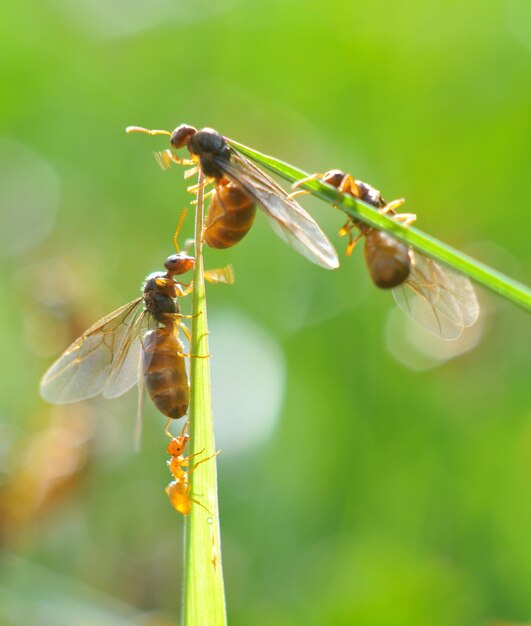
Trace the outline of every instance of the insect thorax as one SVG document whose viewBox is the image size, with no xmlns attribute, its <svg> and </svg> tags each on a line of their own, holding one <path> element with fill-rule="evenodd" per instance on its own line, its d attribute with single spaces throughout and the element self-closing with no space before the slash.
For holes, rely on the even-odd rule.
<svg viewBox="0 0 531 626">
<path fill-rule="evenodd" d="M 361 192 L 360 199 L 377 208 L 381 207 L 383 203 L 380 192 L 376 189 L 370 185 L 362 181 L 356 180 L 356 184 Z"/>
<path fill-rule="evenodd" d="M 143 286 L 143 293 L 144 305 L 146 309 L 158 322 L 163 324 L 167 321 L 164 317 L 168 314 L 174 314 L 180 312 L 178 304 L 175 298 L 171 296 L 157 283 L 157 279 L 163 279 L 166 275 L 161 272 L 156 272 L 148 276 Z"/>
<path fill-rule="evenodd" d="M 215 161 L 220 159 L 226 161 L 230 161 L 230 149 L 223 137 L 215 130 L 208 128 L 204 128 L 191 137 L 188 143 L 188 147 L 191 152 L 199 157 L 202 170 L 205 176 L 220 179 L 223 175 L 223 171 Z"/>
</svg>

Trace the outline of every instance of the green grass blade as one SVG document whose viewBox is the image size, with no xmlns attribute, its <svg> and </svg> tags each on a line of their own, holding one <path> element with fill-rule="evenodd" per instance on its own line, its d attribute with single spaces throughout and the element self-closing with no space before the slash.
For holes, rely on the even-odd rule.
<svg viewBox="0 0 531 626">
<path fill-rule="evenodd" d="M 194 502 L 187 520 L 185 558 L 184 626 L 223 626 L 227 624 L 221 555 L 218 507 L 216 458 L 212 458 L 203 463 L 191 474 L 192 496 L 208 509 L 210 514 L 200 505 Z M 209 358 L 191 358 L 190 374 L 191 396 L 189 415 L 190 423 L 190 454 L 199 453 L 196 462 L 206 459 L 215 453 L 215 446 L 212 413 Z M 203 196 L 202 175 L 200 174 L 195 231 L 195 248 L 196 262 L 194 278 L 191 353 L 195 355 L 209 355 L 208 332 L 201 236 L 203 228 Z"/>
<path fill-rule="evenodd" d="M 359 219 L 371 226 L 387 232 L 425 254 L 468 276 L 478 283 L 514 302 L 531 312 L 531 290 L 523 284 L 510 278 L 450 246 L 432 237 L 413 227 L 405 227 L 391 218 L 379 213 L 369 205 L 347 194 L 343 194 L 333 187 L 315 179 L 302 184 L 300 187 L 308 190 L 319 198 L 336 206 L 352 217 Z M 227 139 L 228 143 L 249 158 L 292 183 L 308 177 L 309 174 L 289 164 L 259 152 L 235 141 Z"/>
</svg>

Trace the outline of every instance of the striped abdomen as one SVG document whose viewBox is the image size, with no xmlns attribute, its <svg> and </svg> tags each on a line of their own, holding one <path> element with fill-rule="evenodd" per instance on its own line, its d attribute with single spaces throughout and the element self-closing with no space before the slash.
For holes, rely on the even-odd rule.
<svg viewBox="0 0 531 626">
<path fill-rule="evenodd" d="M 251 198 L 247 195 L 236 185 L 224 179 L 220 180 L 212 198 L 206 218 L 204 234 L 204 240 L 207 245 L 213 248 L 220 249 L 231 247 L 240 241 L 247 233 L 254 222 L 256 211 L 256 206 Z"/>
<path fill-rule="evenodd" d="M 146 333 L 143 341 L 144 347 L 143 367 L 146 386 L 152 400 L 159 411 L 168 417 L 176 419 L 182 417 L 187 413 L 189 401 L 189 386 L 183 354 L 183 347 L 176 333 L 166 328 L 159 328 Z"/>
</svg>

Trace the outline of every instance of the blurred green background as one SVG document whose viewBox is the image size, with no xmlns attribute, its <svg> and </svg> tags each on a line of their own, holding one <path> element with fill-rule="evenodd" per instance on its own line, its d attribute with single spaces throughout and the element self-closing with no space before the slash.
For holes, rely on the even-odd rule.
<svg viewBox="0 0 531 626">
<path fill-rule="evenodd" d="M 142 451 L 132 452 L 136 390 L 119 399 L 60 407 L 48 407 L 38 396 L 38 380 L 57 354 L 96 319 L 137 296 L 142 279 L 173 252 L 172 236 L 181 208 L 191 200 L 178 167 L 162 173 L 151 154 L 166 147 L 166 139 L 124 134 L 127 124 L 170 129 L 183 122 L 208 127 L 314 173 L 338 166 L 379 187 L 386 198 L 407 197 L 406 210 L 418 213 L 418 227 L 520 280 L 529 281 L 529 174 L 531 150 L 531 6 L 527 0 L 421 0 L 357 2 L 196 1 L 22 0 L 4 7 L 0 30 L 2 102 L 0 124 L 1 395 L 0 400 L 0 625 L 177 624 L 181 600 L 183 520 L 170 506 L 163 490 L 168 480 L 162 417 L 146 402 Z M 336 233 L 344 220 L 323 203 L 302 200 L 337 245 L 343 267 L 329 273 L 309 263 L 278 240 L 260 215 L 247 239 L 230 251 L 206 251 L 207 268 L 234 263 L 237 285 L 209 287 L 214 406 L 218 444 L 222 538 L 229 620 L 232 625 L 440 626 L 521 623 L 531 620 L 531 413 L 529 409 L 529 322 L 525 312 L 480 289 L 482 320 L 455 345 L 443 348 L 406 322 L 389 295 L 369 282 L 360 247 L 349 260 Z"/>
</svg>

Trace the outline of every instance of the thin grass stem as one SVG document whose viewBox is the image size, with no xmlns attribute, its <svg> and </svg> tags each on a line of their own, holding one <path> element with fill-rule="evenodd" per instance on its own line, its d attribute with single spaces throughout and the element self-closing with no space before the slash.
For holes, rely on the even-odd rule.
<svg viewBox="0 0 531 626">
<path fill-rule="evenodd" d="M 200 462 L 215 454 L 215 447 L 212 412 L 210 373 L 210 359 L 191 357 L 190 376 L 191 393 L 189 414 L 190 424 L 190 454 L 197 454 L 196 463 L 201 463 L 196 472 L 191 466 L 192 497 L 200 503 L 193 503 L 187 522 L 185 544 L 185 578 L 183 626 L 227 626 L 222 566 L 218 506 L 216 457 Z M 207 315 L 202 248 L 203 214 L 203 174 L 199 171 L 195 231 L 195 251 L 196 261 L 193 290 L 193 310 L 191 351 L 193 355 L 204 356 L 209 354 Z"/>
<path fill-rule="evenodd" d="M 479 284 L 523 307 L 526 311 L 531 311 L 531 290 L 525 285 L 511 278 L 433 237 L 413 227 L 407 227 L 387 216 L 380 213 L 368 204 L 349 195 L 341 193 L 335 188 L 317 179 L 312 179 L 302 184 L 301 188 L 306 189 L 319 198 L 339 208 L 350 216 L 360 220 L 373 227 L 386 232 L 432 258 L 468 276 Z M 249 158 L 292 183 L 308 178 L 309 174 L 292 165 L 262 153 L 227 138 L 228 143 Z"/>
</svg>

